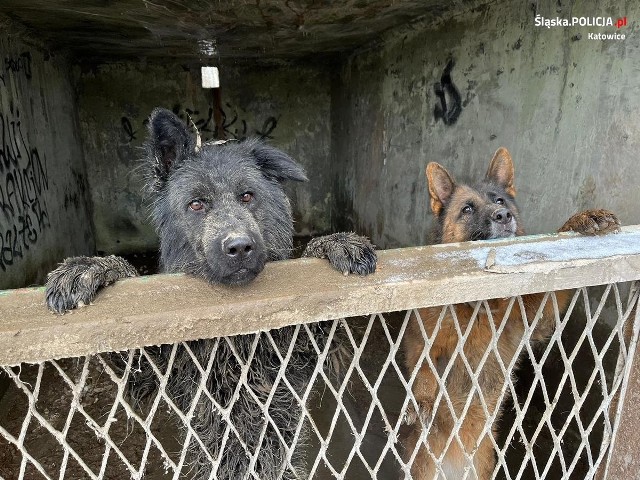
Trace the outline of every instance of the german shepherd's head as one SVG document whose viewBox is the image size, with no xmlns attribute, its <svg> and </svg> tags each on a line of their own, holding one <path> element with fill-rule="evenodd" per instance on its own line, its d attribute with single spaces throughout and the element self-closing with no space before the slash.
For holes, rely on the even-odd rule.
<svg viewBox="0 0 640 480">
<path fill-rule="evenodd" d="M 435 236 L 437 243 L 447 243 L 513 237 L 524 234 L 515 200 L 514 169 L 511 157 L 506 148 L 500 147 L 491 161 L 484 179 L 475 185 L 457 184 L 444 167 L 434 162 L 428 164 L 426 170 L 431 208 L 438 221 Z"/>
</svg>

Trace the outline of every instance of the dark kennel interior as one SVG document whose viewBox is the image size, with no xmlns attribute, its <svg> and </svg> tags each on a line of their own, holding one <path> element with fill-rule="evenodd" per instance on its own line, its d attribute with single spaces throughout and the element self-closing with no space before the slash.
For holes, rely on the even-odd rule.
<svg viewBox="0 0 640 480">
<path fill-rule="evenodd" d="M 289 186 L 299 246 L 313 235 L 349 229 L 368 235 L 380 249 L 427 244 L 432 224 L 424 173 L 426 162 L 439 161 L 459 178 L 483 175 L 490 157 L 499 146 L 507 146 L 515 159 L 518 200 L 528 233 L 554 232 L 572 212 L 601 206 L 616 211 L 624 224 L 640 224 L 640 169 L 636 168 L 640 141 L 640 86 L 636 74 L 640 70 L 639 3 L 608 0 L 515 2 L 503 0 L 347 0 L 343 2 L 308 0 L 186 1 L 108 0 L 88 3 L 77 0 L 1 0 L 0 11 L 0 290 L 43 284 L 47 272 L 66 256 L 99 253 L 124 255 L 145 273 L 155 272 L 157 239 L 149 220 L 139 159 L 148 115 L 155 106 L 164 106 L 195 125 L 205 140 L 261 137 L 287 152 L 306 167 L 310 183 Z M 625 27 L 544 28 L 533 22 L 537 14 L 545 18 L 628 17 Z M 202 89 L 201 66 L 219 67 L 221 88 Z M 9 381 L 0 374 L 0 420 L 9 416 Z M 624 40 L 593 40 L 590 34 L 613 31 L 625 34 Z M 612 327 L 604 319 L 597 329 L 605 339 Z M 524 365 L 521 383 L 533 374 Z M 613 359 L 606 357 L 607 368 L 616 368 Z M 57 382 L 54 371 L 47 381 Z"/>
</svg>

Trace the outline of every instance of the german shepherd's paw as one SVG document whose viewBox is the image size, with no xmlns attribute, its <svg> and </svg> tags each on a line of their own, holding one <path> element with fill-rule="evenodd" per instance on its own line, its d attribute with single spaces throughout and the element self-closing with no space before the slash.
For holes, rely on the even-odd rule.
<svg viewBox="0 0 640 480">
<path fill-rule="evenodd" d="M 136 270 L 123 258 L 114 256 L 104 257 L 89 257 L 81 256 L 67 259 L 48 275 L 46 286 L 46 302 L 49 309 L 56 313 L 61 314 L 78 307 L 90 304 L 100 288 L 123 278 L 137 276 Z"/>
<path fill-rule="evenodd" d="M 612 233 L 618 233 L 620 230 L 621 223 L 615 214 L 609 210 L 601 209 L 595 210 L 587 210 L 576 214 L 569 218 L 559 230 L 559 232 L 572 231 L 585 235 L 602 235 Z"/>
<path fill-rule="evenodd" d="M 419 411 L 416 411 L 413 403 L 409 403 L 405 414 L 403 418 L 403 422 L 407 425 L 412 425 L 421 421 L 425 425 L 429 425 L 433 419 L 433 414 L 432 407 L 435 402 L 418 401 L 418 405 Z"/>
<path fill-rule="evenodd" d="M 352 232 L 341 232 L 313 239 L 309 242 L 302 256 L 306 257 L 327 258 L 332 266 L 346 275 L 350 273 L 356 273 L 362 275 L 372 274 L 376 270 L 377 257 L 374 246 L 371 243 L 368 238 L 356 234 Z"/>
</svg>

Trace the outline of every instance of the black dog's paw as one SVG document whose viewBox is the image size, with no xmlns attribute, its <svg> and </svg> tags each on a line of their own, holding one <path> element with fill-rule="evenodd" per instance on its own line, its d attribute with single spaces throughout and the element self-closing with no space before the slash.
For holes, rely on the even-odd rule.
<svg viewBox="0 0 640 480">
<path fill-rule="evenodd" d="M 122 278 L 138 276 L 136 270 L 125 260 L 120 257 L 113 256 L 105 257 L 83 257 L 68 258 L 48 275 L 46 286 L 46 302 L 49 309 L 60 314 L 77 307 L 90 304 L 99 289 Z"/>
<path fill-rule="evenodd" d="M 610 233 L 615 233 L 619 232 L 621 223 L 615 214 L 609 210 L 599 209 L 597 210 L 587 210 L 576 214 L 569 218 L 559 230 L 559 232 L 572 231 L 585 235 L 602 235 Z"/>
<path fill-rule="evenodd" d="M 377 256 L 374 247 L 366 237 L 360 236 L 352 232 L 341 232 L 313 239 L 308 244 L 303 254 L 303 257 L 327 258 L 334 268 L 346 275 L 350 273 L 356 273 L 362 275 L 366 275 L 374 272 L 376 268 Z"/>
</svg>

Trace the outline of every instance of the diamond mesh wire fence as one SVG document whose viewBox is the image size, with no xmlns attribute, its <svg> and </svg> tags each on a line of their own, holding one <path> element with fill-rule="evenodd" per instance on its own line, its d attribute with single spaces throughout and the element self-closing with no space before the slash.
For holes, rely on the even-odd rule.
<svg viewBox="0 0 640 480">
<path fill-rule="evenodd" d="M 0 474 L 6 479 L 68 479 L 289 478 L 338 479 L 443 478 L 490 479 L 593 478 L 604 464 L 621 417 L 619 411 L 638 337 L 638 291 L 625 282 L 606 285 L 370 315 L 291 326 L 247 335 L 211 339 L 0 367 Z"/>
</svg>

